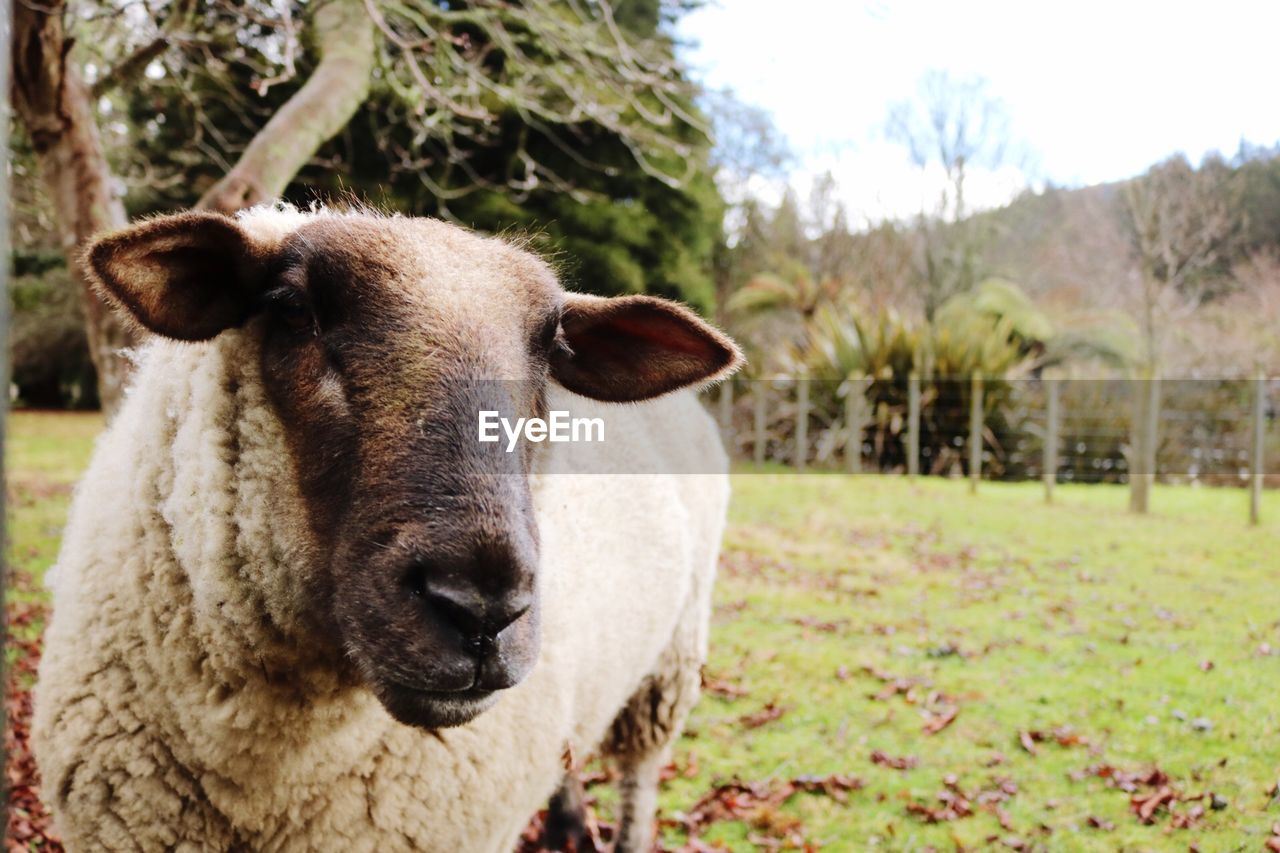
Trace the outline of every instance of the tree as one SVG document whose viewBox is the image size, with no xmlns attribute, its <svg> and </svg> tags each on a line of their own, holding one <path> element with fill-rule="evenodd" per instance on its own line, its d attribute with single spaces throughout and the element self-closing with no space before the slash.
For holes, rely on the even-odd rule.
<svg viewBox="0 0 1280 853">
<path fill-rule="evenodd" d="M 919 80 L 915 97 L 891 105 L 885 129 L 889 139 L 904 146 L 913 164 L 927 175 L 931 167 L 940 167 L 944 181 L 935 206 L 923 209 L 917 219 L 921 242 L 920 272 L 926 318 L 931 319 L 939 307 L 952 296 L 973 289 L 980 277 L 978 262 L 984 239 L 980 223 L 971 218 L 966 196 L 967 182 L 973 167 L 996 169 L 1004 162 L 1009 131 L 1009 118 L 1003 103 L 989 94 L 987 84 L 982 78 L 955 78 L 942 71 L 929 71 Z"/>
<path fill-rule="evenodd" d="M 1140 276 L 1139 299 L 1146 369 L 1154 374 L 1159 372 L 1161 332 L 1172 306 L 1180 301 L 1194 306 L 1219 293 L 1234 258 L 1234 245 L 1241 228 L 1238 186 L 1229 168 L 1219 159 L 1208 158 L 1197 171 L 1183 155 L 1177 155 L 1151 168 L 1145 175 L 1126 184 L 1123 193 L 1127 229 Z"/>
<path fill-rule="evenodd" d="M 788 167 L 793 163 L 793 154 L 786 139 L 774 124 L 771 115 L 763 109 L 743 102 L 730 90 L 705 92 L 702 102 L 712 124 L 714 144 L 712 158 L 716 179 L 730 212 L 741 212 L 746 206 L 757 202 L 756 196 L 762 182 L 786 183 Z M 731 215 L 729 227 L 736 230 L 743 225 L 741 217 Z"/>
<path fill-rule="evenodd" d="M 1135 409 L 1130 475 L 1131 479 L 1130 507 L 1141 514 L 1148 510 L 1150 485 L 1155 476 L 1158 433 L 1160 358 L 1163 331 L 1174 308 L 1197 305 L 1213 291 L 1215 280 L 1224 275 L 1240 225 L 1231 172 L 1221 160 L 1208 159 L 1199 170 L 1193 169 L 1184 156 L 1176 156 L 1150 169 L 1147 174 L 1127 184 L 1124 191 L 1125 210 L 1139 275 L 1140 322 L 1143 339 L 1143 369 Z"/>
<path fill-rule="evenodd" d="M 859 236 L 851 231 L 847 210 L 839 195 L 839 186 L 829 171 L 818 176 L 811 189 L 808 206 L 808 224 L 813 234 L 810 249 L 809 266 L 817 279 L 831 278 L 842 282 L 851 281 L 856 274 L 862 254 Z"/>
<path fill-rule="evenodd" d="M 714 302 L 710 269 L 722 211 L 707 163 L 709 141 L 702 128 L 676 120 L 665 130 L 671 144 L 681 147 L 680 155 L 647 145 L 648 170 L 639 165 L 623 136 L 585 115 L 570 125 L 531 124 L 519 102 L 491 102 L 488 122 L 457 115 L 451 121 L 452 144 L 424 133 L 416 121 L 407 119 L 405 95 L 413 89 L 391 84 L 379 73 L 356 118 L 336 137 L 324 145 L 285 190 L 285 197 L 304 204 L 313 198 L 347 194 L 416 215 L 441 216 L 481 230 L 524 234 L 533 248 L 559 257 L 566 282 L 575 288 L 609 294 L 643 291 L 679 298 L 705 310 Z M 193 190 L 221 178 L 217 162 L 231 159 L 251 141 L 255 125 L 242 119 L 259 108 L 270 112 L 285 96 L 279 89 L 233 102 L 220 96 L 228 74 L 237 82 L 234 91 L 247 92 L 270 71 L 249 55 L 218 74 L 193 61 L 176 62 L 174 71 L 129 100 L 132 121 L 148 127 L 138 147 L 149 184 L 161 187 L 133 193 L 139 210 L 166 209 L 191 203 Z M 669 7 L 658 0 L 624 0 L 612 6 L 619 31 L 629 40 L 643 39 L 651 52 L 670 54 L 675 49 L 661 27 Z M 681 110 L 702 119 L 686 92 L 671 91 Z M 189 151 L 198 144 L 210 151 L 198 163 L 188 163 Z M 151 126 L 157 100 L 165 104 L 165 123 Z M 155 180 L 156 173 L 185 175 L 186 181 Z M 299 77 L 307 73 L 306 56 L 295 60 Z M 573 69 L 556 67 L 546 70 L 563 76 Z M 639 114 L 624 118 L 629 123 L 640 121 Z"/>
<path fill-rule="evenodd" d="M 33 147 L 41 176 L 57 212 L 59 239 L 84 299 L 87 336 L 90 354 L 99 377 L 99 393 L 105 409 L 114 408 L 122 393 L 129 365 L 119 352 L 133 341 L 131 334 L 92 290 L 77 260 L 80 250 L 95 233 L 123 226 L 127 222 L 122 202 L 113 188 L 94 113 L 92 95 L 77 66 L 66 57 L 71 46 L 64 27 L 65 3 L 54 0 L 47 6 L 17 2 L 13 7 L 11 52 L 13 104 Z"/>
<path fill-rule="evenodd" d="M 757 194 L 762 182 L 783 182 L 793 154 L 767 111 L 739 100 L 731 90 L 705 92 L 702 101 L 713 128 L 712 168 L 717 188 L 724 203 L 724 214 L 714 252 L 714 267 L 717 319 L 722 326 L 730 323 L 728 304 L 732 293 L 758 272 L 769 267 L 766 235 L 767 217 Z"/>
<path fill-rule="evenodd" d="M 85 0 L 73 9 L 60 0 L 46 5 L 18 4 L 14 38 L 16 109 L 40 156 L 40 174 L 55 199 L 70 267 L 92 233 L 124 224 L 127 218 L 97 123 L 107 114 L 126 176 L 157 187 L 150 201 L 200 186 L 198 206 L 226 212 L 282 195 L 334 137 L 358 138 L 361 113 L 379 133 L 372 146 L 433 195 L 444 212 L 466 196 L 534 193 L 541 186 L 584 202 L 608 197 L 599 187 L 583 187 L 562 175 L 564 163 L 613 178 L 621 169 L 616 156 L 599 163 L 583 152 L 602 136 L 650 181 L 674 189 L 690 184 L 704 167 L 706 125 L 691 105 L 691 91 L 659 30 L 664 7 L 655 0 L 618 3 L 532 0 L 518 5 L 496 0 L 441 4 L 428 0 L 328 0 L 276 3 L 249 0 L 203 5 L 190 0 L 120 5 L 117 0 Z M 118 351 L 128 338 L 86 288 L 87 322 L 105 410 L 115 409 L 128 368 Z M 175 151 L 183 169 L 164 175 L 132 155 L 146 139 L 164 139 L 172 92 L 181 92 L 198 133 Z M 505 152 L 502 169 L 478 167 L 495 149 Z M 108 71 L 103 56 L 127 56 Z M 121 120 L 120 104 L 128 101 L 130 121 Z M 74 53 L 69 28 L 82 36 Z M 660 233 L 664 210 L 651 214 Z M 680 261 L 666 265 L 678 279 Z"/>
<path fill-rule="evenodd" d="M 852 229 L 833 176 L 825 173 L 814 182 L 807 203 L 802 205 L 790 189 L 772 210 L 751 197 L 742 206 L 736 243 L 727 251 L 732 263 L 732 285 L 719 305 L 725 311 L 724 321 L 755 355 L 751 364 L 767 372 L 794 367 L 798 363 L 794 350 L 801 345 L 814 318 L 823 310 L 870 311 L 914 305 L 908 289 L 911 282 L 912 240 L 900 227 L 888 221 L 862 230 Z"/>
</svg>

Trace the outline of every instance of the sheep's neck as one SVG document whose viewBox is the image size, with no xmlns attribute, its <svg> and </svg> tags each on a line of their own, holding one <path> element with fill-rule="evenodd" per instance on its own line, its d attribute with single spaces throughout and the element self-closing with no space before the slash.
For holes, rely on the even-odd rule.
<svg viewBox="0 0 1280 853">
<path fill-rule="evenodd" d="M 282 428 L 262 387 L 256 338 L 251 327 L 197 347 L 159 343 L 145 352 L 134 392 L 111 433 L 112 452 L 127 453 L 137 533 L 125 562 L 134 569 L 112 575 L 128 586 L 122 606 L 137 608 L 136 618 L 123 620 L 146 653 L 125 658 L 140 693 L 153 708 L 152 723 L 164 729 L 178 761 L 200 774 L 212 798 L 253 803 L 275 773 L 285 779 L 296 762 L 320 764 L 338 773 L 371 755 L 389 719 L 369 692 L 360 689 L 332 632 L 326 631 L 322 598 L 323 558 L 311 539 Z"/>
</svg>

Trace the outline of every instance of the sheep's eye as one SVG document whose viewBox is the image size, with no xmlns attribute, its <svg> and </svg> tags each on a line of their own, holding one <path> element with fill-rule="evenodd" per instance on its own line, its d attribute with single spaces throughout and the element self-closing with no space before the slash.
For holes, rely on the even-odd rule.
<svg viewBox="0 0 1280 853">
<path fill-rule="evenodd" d="M 315 326 L 312 312 L 305 295 L 293 287 L 275 289 L 266 295 L 266 302 L 271 312 L 282 324 L 296 331 L 314 331 Z"/>
</svg>

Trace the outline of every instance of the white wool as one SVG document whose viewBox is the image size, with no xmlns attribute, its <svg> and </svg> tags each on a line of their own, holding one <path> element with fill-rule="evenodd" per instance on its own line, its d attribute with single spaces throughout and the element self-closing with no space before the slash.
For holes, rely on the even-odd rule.
<svg viewBox="0 0 1280 853">
<path fill-rule="evenodd" d="M 562 775 L 566 746 L 580 757 L 595 750 L 642 681 L 671 674 L 687 691 L 705 652 L 711 585 L 728 495 L 724 455 L 709 418 L 688 393 L 609 412 L 609 441 L 586 452 L 576 445 L 572 464 L 603 473 L 575 474 L 555 451 L 531 485 L 542 538 L 543 647 L 533 674 L 470 724 L 432 734 L 394 722 L 366 688 L 338 677 L 331 650 L 312 642 L 314 614 L 303 612 L 300 593 L 323 559 L 312 550 L 282 430 L 259 379 L 257 332 L 252 324 L 201 346 L 158 341 L 147 346 L 126 404 L 102 439 L 75 496 L 53 586 L 54 607 L 36 692 L 35 745 L 47 799 L 69 848 L 510 851 L 533 812 L 544 805 Z M 271 205 L 240 216 L 260 241 L 277 240 L 317 213 Z M 581 416 L 598 415 L 604 406 L 553 388 L 549 405 Z M 721 474 L 628 476 L 628 470 L 665 470 L 720 470 Z"/>
<path fill-rule="evenodd" d="M 237 213 L 236 218 L 244 228 L 258 240 L 264 243 L 278 242 L 287 237 L 308 221 L 319 217 L 340 216 L 344 214 L 326 208 L 314 207 L 304 212 L 290 204 L 283 202 L 275 202 L 255 206 Z"/>
</svg>

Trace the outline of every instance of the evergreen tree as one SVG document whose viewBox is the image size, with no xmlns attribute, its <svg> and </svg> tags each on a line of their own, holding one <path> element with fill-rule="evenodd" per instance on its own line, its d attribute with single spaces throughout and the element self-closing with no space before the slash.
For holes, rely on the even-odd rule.
<svg viewBox="0 0 1280 853">
<path fill-rule="evenodd" d="M 682 300 L 706 312 L 716 300 L 711 268 L 723 210 L 708 164 L 710 143 L 703 118 L 691 100 L 663 103 L 650 91 L 634 92 L 616 103 L 620 122 L 640 123 L 646 114 L 670 113 L 671 148 L 637 152 L 632 141 L 591 120 L 551 127 L 514 104 L 490 103 L 491 116 L 471 127 L 456 116 L 435 135 L 422 131 L 428 119 L 405 120 L 406 94 L 384 75 L 344 132 L 328 142 L 288 188 L 285 197 L 300 204 L 347 193 L 378 206 L 420 215 L 442 216 L 482 231 L 528 235 L 532 247 L 554 258 L 571 288 L 608 295 L 643 291 Z M 188 206 L 226 172 L 207 151 L 214 148 L 224 160 L 246 143 L 260 122 L 243 120 L 247 113 L 270 115 L 290 96 L 286 87 L 269 88 L 263 96 L 244 98 L 252 89 L 256 73 L 248 63 L 231 62 L 216 73 L 175 75 L 141 89 L 130 99 L 130 118 L 144 130 L 137 154 L 150 172 L 182 176 L 157 188 L 154 180 L 131 198 L 134 213 Z M 673 75 L 680 75 L 667 29 L 675 12 L 662 0 L 621 0 L 612 4 L 616 24 L 627 35 L 664 51 Z M 578 69 L 557 66 L 548 71 L 571 79 Z M 269 33 L 254 31 L 246 39 L 269 38 Z"/>
</svg>

